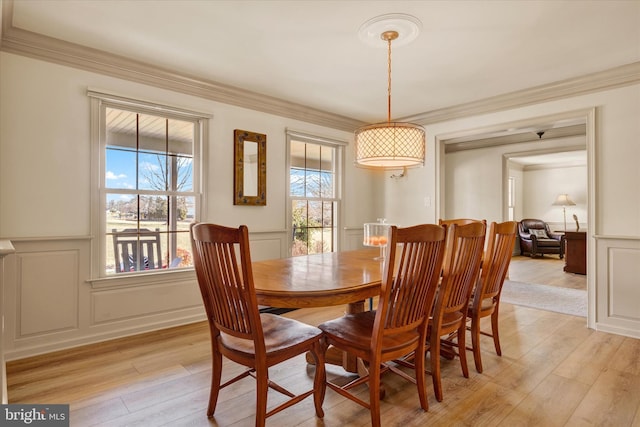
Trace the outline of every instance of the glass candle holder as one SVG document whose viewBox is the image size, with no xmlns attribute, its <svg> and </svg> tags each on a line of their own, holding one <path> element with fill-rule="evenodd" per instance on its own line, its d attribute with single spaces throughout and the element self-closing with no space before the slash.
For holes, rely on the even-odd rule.
<svg viewBox="0 0 640 427">
<path fill-rule="evenodd" d="M 389 232 L 391 224 L 387 224 L 385 219 L 378 219 L 379 222 L 375 223 L 364 223 L 364 232 L 363 245 L 371 247 L 380 247 L 380 256 L 375 259 L 384 259 L 384 251 L 387 245 L 389 238 Z"/>
</svg>

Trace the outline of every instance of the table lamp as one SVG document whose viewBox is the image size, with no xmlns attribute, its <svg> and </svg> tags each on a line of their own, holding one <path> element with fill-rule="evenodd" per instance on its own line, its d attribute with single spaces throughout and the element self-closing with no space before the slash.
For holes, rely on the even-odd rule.
<svg viewBox="0 0 640 427">
<path fill-rule="evenodd" d="M 575 206 L 576 204 L 569 198 L 568 194 L 560 194 L 552 204 L 552 206 L 562 206 L 563 208 L 564 228 L 565 233 L 567 228 L 566 225 L 566 206 Z"/>
</svg>

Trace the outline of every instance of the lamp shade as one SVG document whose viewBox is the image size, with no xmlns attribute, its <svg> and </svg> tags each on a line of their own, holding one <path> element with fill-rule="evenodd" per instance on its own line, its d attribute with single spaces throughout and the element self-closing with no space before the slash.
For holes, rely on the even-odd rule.
<svg viewBox="0 0 640 427">
<path fill-rule="evenodd" d="M 425 132 L 422 126 L 410 123 L 398 122 L 385 122 L 366 126 L 355 131 L 355 144 L 356 150 L 355 161 L 358 166 L 377 168 L 397 168 L 419 166 L 424 165 L 425 151 Z"/>
<path fill-rule="evenodd" d="M 560 194 L 552 204 L 554 206 L 575 206 L 576 204 L 569 198 L 568 194 Z"/>
</svg>

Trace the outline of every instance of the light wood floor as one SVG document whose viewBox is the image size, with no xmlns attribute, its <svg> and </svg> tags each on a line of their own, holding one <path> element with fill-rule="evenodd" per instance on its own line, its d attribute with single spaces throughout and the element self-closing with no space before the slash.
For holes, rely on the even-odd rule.
<svg viewBox="0 0 640 427">
<path fill-rule="evenodd" d="M 546 255 L 542 257 L 531 258 L 528 256 L 516 256 L 512 258 L 509 271 L 509 279 L 517 281 L 578 289 L 586 289 L 587 285 L 586 279 L 586 275 L 563 272 L 564 260 L 560 260 L 557 255 Z"/>
<path fill-rule="evenodd" d="M 391 374 L 383 378 L 387 393 L 382 405 L 383 426 L 467 425 L 508 426 L 640 426 L 640 340 L 589 330 L 584 318 L 504 304 L 501 308 L 501 337 L 503 357 L 496 356 L 490 338 L 482 337 L 484 373 L 478 375 L 469 352 L 470 378 L 465 379 L 461 374 L 458 360 L 443 360 L 444 402 L 436 402 L 428 377 L 429 412 L 420 409 L 415 386 Z M 205 414 L 209 393 L 210 371 L 209 334 L 205 323 L 185 326 L 8 363 L 9 403 L 71 404 L 71 426 L 252 426 L 254 421 L 253 380 L 245 379 L 221 391 L 215 418 L 209 421 Z M 369 411 L 327 389 L 324 420 L 315 419 L 311 398 L 270 418 L 266 423 L 271 426 L 369 426 Z M 271 378 L 295 391 L 310 388 L 314 370 L 300 357 L 271 369 Z M 286 315 L 313 324 L 342 315 L 342 307 L 297 310 Z M 539 270 L 538 261 L 526 258 L 513 263 L 512 280 L 522 280 L 527 269 Z M 241 369 L 238 365 L 225 361 L 223 380 Z M 328 367 L 330 377 L 344 376 L 340 367 Z M 270 393 L 270 405 L 280 397 Z"/>
</svg>

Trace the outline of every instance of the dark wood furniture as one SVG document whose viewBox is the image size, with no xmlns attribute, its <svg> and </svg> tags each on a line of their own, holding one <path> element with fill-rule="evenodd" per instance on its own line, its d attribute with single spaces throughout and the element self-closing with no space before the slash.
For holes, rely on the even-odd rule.
<svg viewBox="0 0 640 427">
<path fill-rule="evenodd" d="M 528 253 L 532 258 L 536 256 L 544 256 L 544 254 L 558 254 L 561 260 L 564 256 L 564 238 L 562 234 L 551 232 L 547 223 L 538 219 L 523 219 L 518 224 L 518 234 L 520 246 L 520 251 L 521 255 Z"/>
<path fill-rule="evenodd" d="M 586 236 L 587 232 L 581 231 L 575 232 L 567 231 L 565 234 L 565 243 L 566 247 L 565 254 L 565 264 L 564 271 L 579 274 L 586 274 L 586 247 L 587 241 Z"/>
<path fill-rule="evenodd" d="M 445 247 L 445 228 L 435 225 L 426 224 L 405 228 L 391 227 L 387 258 L 398 261 L 396 266 L 393 262 L 386 262 L 377 310 L 347 315 L 321 324 L 319 328 L 324 332 L 327 345 L 332 345 L 356 356 L 369 363 L 369 373 L 346 384 L 335 384 L 329 381 L 326 386 L 370 410 L 372 427 L 381 426 L 380 406 L 381 374 L 389 370 L 416 384 L 420 403 L 423 410 L 428 411 L 425 382 L 424 356 L 415 358 L 415 379 L 388 362 L 414 354 L 424 355 L 426 350 L 427 324 L 438 287 Z M 369 404 L 362 400 L 349 390 L 365 382 L 369 383 Z"/>
<path fill-rule="evenodd" d="M 209 324 L 212 348 L 212 376 L 210 396 L 207 412 L 208 417 L 212 417 L 215 411 L 220 390 L 247 376 L 256 378 L 256 426 L 264 426 L 266 418 L 296 403 L 313 394 L 316 416 L 320 418 L 324 416 L 322 408 L 326 379 L 323 348 L 321 344 L 322 334 L 320 329 L 295 320 L 273 314 L 259 313 L 253 279 L 247 227 L 231 228 L 213 224 L 192 224 L 191 239 L 195 269 Z M 298 355 L 312 353 L 316 365 L 313 389 L 295 395 L 269 379 L 269 368 Z M 244 372 L 221 385 L 222 356 L 248 368 Z M 267 410 L 267 393 L 269 388 L 284 394 L 288 398 L 271 409 Z"/>
</svg>

